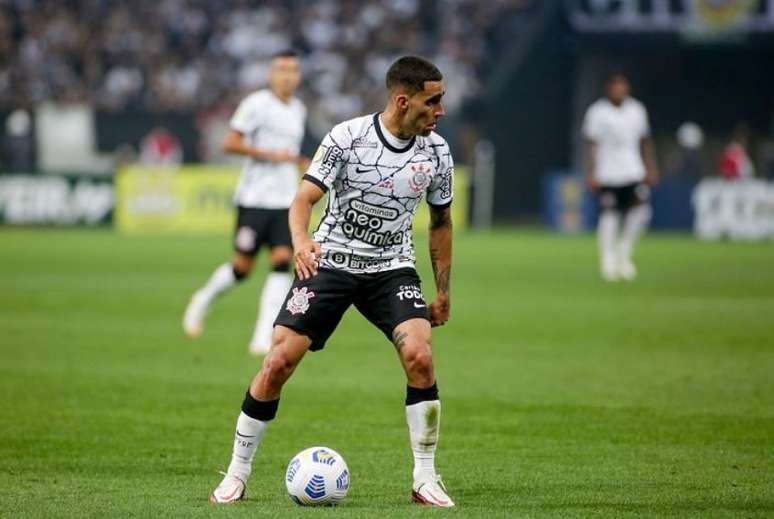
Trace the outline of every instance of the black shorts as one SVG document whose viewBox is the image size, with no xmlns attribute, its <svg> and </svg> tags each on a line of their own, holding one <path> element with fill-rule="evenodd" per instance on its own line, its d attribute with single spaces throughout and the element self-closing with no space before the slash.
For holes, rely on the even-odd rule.
<svg viewBox="0 0 774 519">
<path fill-rule="evenodd" d="M 389 341 L 396 326 L 409 319 L 416 318 L 428 319 L 428 309 L 422 295 L 420 278 L 413 268 L 403 268 L 372 274 L 353 274 L 342 270 L 325 268 L 319 270 L 317 275 L 304 281 L 296 278 L 274 324 L 285 326 L 312 339 L 311 351 L 321 350 L 352 303 L 363 316 L 383 332 Z"/>
<path fill-rule="evenodd" d="M 633 183 L 621 186 L 600 186 L 598 193 L 598 197 L 599 211 L 610 210 L 616 210 L 620 212 L 625 212 L 634 207 L 648 202 L 650 197 L 650 188 L 644 183 Z"/>
<path fill-rule="evenodd" d="M 289 229 L 287 209 L 274 209 L 248 208 L 239 206 L 237 222 L 234 234 L 234 249 L 243 254 L 254 256 L 262 245 L 267 243 L 270 247 L 281 246 L 291 247 L 291 239 Z"/>
</svg>

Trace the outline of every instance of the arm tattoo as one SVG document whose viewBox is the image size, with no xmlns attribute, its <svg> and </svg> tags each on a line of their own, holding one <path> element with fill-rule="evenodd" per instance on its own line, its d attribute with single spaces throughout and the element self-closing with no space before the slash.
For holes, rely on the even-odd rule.
<svg viewBox="0 0 774 519">
<path fill-rule="evenodd" d="M 392 339 L 394 346 L 399 353 L 405 345 L 405 340 L 408 336 L 407 332 L 394 331 Z"/>
<path fill-rule="evenodd" d="M 439 292 L 449 293 L 450 285 L 450 267 L 443 268 L 439 268 L 438 263 L 440 256 L 439 251 L 435 248 L 430 248 L 430 257 L 436 283 L 436 287 Z"/>
<path fill-rule="evenodd" d="M 450 208 L 439 209 L 435 209 L 431 207 L 430 214 L 430 229 L 435 230 L 452 225 L 451 224 L 451 213 Z"/>
</svg>

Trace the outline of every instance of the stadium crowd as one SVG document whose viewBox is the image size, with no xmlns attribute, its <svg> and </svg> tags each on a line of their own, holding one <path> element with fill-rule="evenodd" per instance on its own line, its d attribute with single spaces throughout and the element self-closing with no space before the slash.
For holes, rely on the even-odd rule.
<svg viewBox="0 0 774 519">
<path fill-rule="evenodd" d="M 137 0 L 129 3 L 104 0 L 0 0 L 0 109 L 29 106 L 45 100 L 86 101 L 103 110 L 189 111 L 233 103 L 265 80 L 271 54 L 291 47 L 301 52 L 306 79 L 301 94 L 312 114 L 330 123 L 379 106 L 383 99 L 376 99 L 387 66 L 396 55 L 417 52 L 434 60 L 446 74 L 449 110 L 459 106 L 465 95 L 474 95 L 478 86 L 478 70 L 486 45 L 487 31 L 507 14 L 531 8 L 534 0 L 494 0 L 482 3 L 475 0 L 283 0 L 209 2 L 205 0 Z"/>
</svg>

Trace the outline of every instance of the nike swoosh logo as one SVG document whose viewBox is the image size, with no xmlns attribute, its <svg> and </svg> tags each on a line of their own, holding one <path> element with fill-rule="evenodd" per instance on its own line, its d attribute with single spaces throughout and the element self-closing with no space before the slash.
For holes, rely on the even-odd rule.
<svg viewBox="0 0 774 519">
<path fill-rule="evenodd" d="M 236 433 L 238 437 L 239 436 L 245 438 L 253 438 L 256 436 L 250 436 L 241 434 L 237 429 Z"/>
<path fill-rule="evenodd" d="M 417 308 L 423 308 L 427 306 L 424 304 L 420 304 L 414 303 L 414 307 Z"/>
<path fill-rule="evenodd" d="M 362 168 L 356 167 L 356 172 L 359 173 L 363 173 L 373 171 L 376 169 L 374 168 Z"/>
</svg>

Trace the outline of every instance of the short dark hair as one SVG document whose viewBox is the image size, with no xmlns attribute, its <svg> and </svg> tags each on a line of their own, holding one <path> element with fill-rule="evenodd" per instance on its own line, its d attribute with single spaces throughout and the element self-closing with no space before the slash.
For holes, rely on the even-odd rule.
<svg viewBox="0 0 774 519">
<path fill-rule="evenodd" d="M 630 83 L 626 73 L 620 69 L 614 69 L 609 71 L 606 78 L 605 85 L 608 86 L 613 83 L 621 81 L 625 82 Z"/>
<path fill-rule="evenodd" d="M 412 94 L 423 90 L 425 81 L 440 81 L 444 78 L 438 68 L 431 62 L 423 58 L 416 56 L 405 56 L 400 58 L 391 65 L 386 75 L 386 87 L 390 90 L 399 86 L 405 88 Z"/>
<path fill-rule="evenodd" d="M 279 51 L 272 55 L 272 59 L 279 58 L 299 58 L 299 53 L 296 51 L 292 49 L 284 49 L 286 50 Z"/>
</svg>

